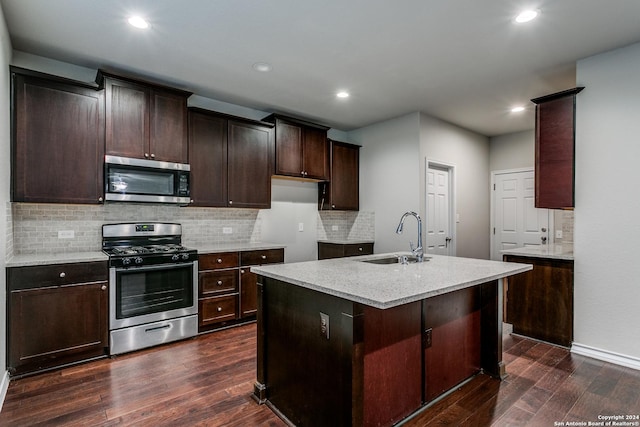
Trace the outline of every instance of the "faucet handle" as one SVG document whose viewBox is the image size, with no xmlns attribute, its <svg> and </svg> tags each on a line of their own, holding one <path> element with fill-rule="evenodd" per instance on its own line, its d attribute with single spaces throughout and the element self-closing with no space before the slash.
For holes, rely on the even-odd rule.
<svg viewBox="0 0 640 427">
<path fill-rule="evenodd" d="M 410 243 L 410 247 L 412 252 L 415 252 L 416 248 L 415 249 L 414 245 L 412 241 L 408 242 Z"/>
</svg>

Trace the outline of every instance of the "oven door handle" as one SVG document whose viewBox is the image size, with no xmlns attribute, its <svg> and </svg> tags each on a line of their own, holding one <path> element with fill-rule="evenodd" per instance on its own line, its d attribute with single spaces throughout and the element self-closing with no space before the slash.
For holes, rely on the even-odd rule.
<svg viewBox="0 0 640 427">
<path fill-rule="evenodd" d="M 172 269 L 183 266 L 188 268 L 193 266 L 195 262 L 191 262 L 181 263 L 163 264 L 159 265 L 143 266 L 140 267 L 136 266 L 124 268 L 116 267 L 115 271 L 119 273 L 129 271 L 133 272 L 148 271 L 154 271 Z"/>
</svg>

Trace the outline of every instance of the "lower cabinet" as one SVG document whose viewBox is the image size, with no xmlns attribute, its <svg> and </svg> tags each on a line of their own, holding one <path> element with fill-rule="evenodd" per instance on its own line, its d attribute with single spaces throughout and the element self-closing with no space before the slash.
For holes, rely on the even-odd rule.
<svg viewBox="0 0 640 427">
<path fill-rule="evenodd" d="M 533 270 L 507 278 L 506 315 L 506 322 L 513 324 L 513 332 L 522 335 L 567 347 L 571 346 L 573 339 L 573 272 L 574 264 L 572 260 L 563 260 L 505 255 L 503 259 L 507 262 L 515 262 L 533 264 Z"/>
<path fill-rule="evenodd" d="M 249 270 L 251 266 L 284 262 L 284 248 L 276 249 L 240 251 L 203 254 L 199 254 L 199 332 L 206 332 L 235 324 L 254 319 L 257 311 L 257 276 Z"/>
<path fill-rule="evenodd" d="M 329 242 L 318 242 L 318 260 L 326 259 L 364 255 L 370 255 L 374 253 L 374 243 L 372 242 L 337 243 Z"/>
<path fill-rule="evenodd" d="M 29 374 L 107 355 L 108 350 L 108 273 L 106 261 L 7 268 L 8 298 L 8 370 L 12 376 Z"/>
</svg>

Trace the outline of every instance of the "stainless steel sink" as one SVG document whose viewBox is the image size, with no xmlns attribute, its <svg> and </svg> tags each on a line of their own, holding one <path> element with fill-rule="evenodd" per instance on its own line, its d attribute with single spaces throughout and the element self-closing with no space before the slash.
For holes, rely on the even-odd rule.
<svg viewBox="0 0 640 427">
<path fill-rule="evenodd" d="M 357 261 L 375 264 L 384 264 L 382 265 L 391 264 L 402 264 L 403 259 L 406 259 L 406 263 L 413 263 L 417 262 L 417 258 L 415 256 L 407 255 L 395 255 L 391 256 L 388 256 L 376 258 L 363 259 Z M 425 262 L 427 259 L 425 256 Z"/>
</svg>

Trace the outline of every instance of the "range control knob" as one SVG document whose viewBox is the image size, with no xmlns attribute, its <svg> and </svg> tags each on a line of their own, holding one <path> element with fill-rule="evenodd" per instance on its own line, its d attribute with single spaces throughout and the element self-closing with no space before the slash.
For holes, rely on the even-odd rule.
<svg viewBox="0 0 640 427">
<path fill-rule="evenodd" d="M 177 254 L 173 254 L 171 258 L 173 261 L 177 261 L 179 259 L 179 255 Z"/>
<path fill-rule="evenodd" d="M 189 258 L 189 254 L 187 253 L 183 253 L 182 255 L 182 259 L 184 260 L 188 260 Z"/>
<path fill-rule="evenodd" d="M 123 265 L 127 265 L 131 264 L 131 259 L 127 257 L 122 259 L 122 263 Z"/>
<path fill-rule="evenodd" d="M 143 258 L 141 257 L 136 257 L 134 260 L 136 264 L 142 264 L 143 262 Z"/>
</svg>

